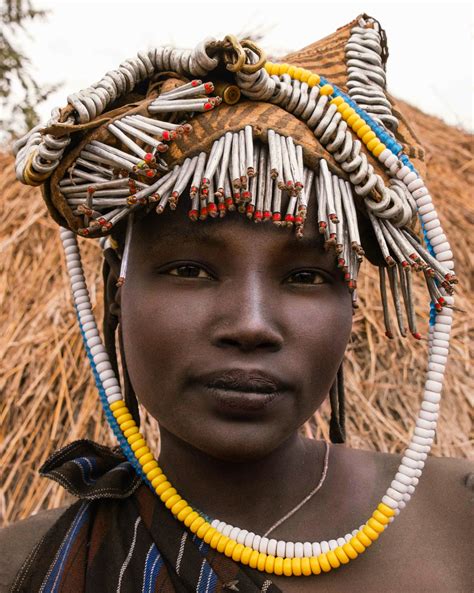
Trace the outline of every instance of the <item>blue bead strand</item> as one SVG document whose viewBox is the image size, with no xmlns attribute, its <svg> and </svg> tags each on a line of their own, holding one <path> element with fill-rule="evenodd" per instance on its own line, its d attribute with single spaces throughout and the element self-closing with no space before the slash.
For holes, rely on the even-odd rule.
<svg viewBox="0 0 474 593">
<path fill-rule="evenodd" d="M 320 77 L 321 85 L 330 84 L 334 90 L 334 96 L 339 96 L 352 107 L 359 116 L 369 125 L 380 141 L 384 143 L 391 152 L 396 155 L 402 163 L 419 176 L 419 173 L 410 161 L 409 157 L 403 153 L 403 147 L 398 143 L 380 126 L 361 108 L 349 97 L 334 85 L 332 84 L 323 77 Z M 429 252 L 433 257 L 436 257 L 430 241 L 425 231 L 423 222 L 420 215 L 418 214 L 423 234 L 426 245 Z M 432 326 L 435 324 L 436 314 L 437 314 L 434 303 L 430 301 L 430 318 L 429 325 Z"/>
<path fill-rule="evenodd" d="M 88 346 L 84 330 L 76 307 L 75 306 L 80 330 L 87 356 L 89 360 L 99 394 L 100 400 L 103 407 L 106 418 L 116 437 L 123 452 L 134 468 L 137 474 L 154 490 L 150 483 L 130 446 L 123 434 L 115 418 L 110 410 L 105 390 L 96 367 L 93 357 Z"/>
</svg>

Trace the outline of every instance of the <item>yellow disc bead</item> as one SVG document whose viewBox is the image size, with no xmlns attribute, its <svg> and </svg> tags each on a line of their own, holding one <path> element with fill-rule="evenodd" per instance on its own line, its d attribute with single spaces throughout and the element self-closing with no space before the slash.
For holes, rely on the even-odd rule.
<svg viewBox="0 0 474 593">
<path fill-rule="evenodd" d="M 366 144 L 370 141 L 376 138 L 376 134 L 371 130 L 370 130 L 361 137 L 363 143 Z"/>
<path fill-rule="evenodd" d="M 235 547 L 237 546 L 237 542 L 236 541 L 231 539 L 231 540 L 228 541 L 224 550 L 224 555 L 230 558 L 231 558 Z"/>
<path fill-rule="evenodd" d="M 193 523 L 195 519 L 199 517 L 199 514 L 195 511 L 193 510 L 192 512 L 187 515 L 184 521 L 185 526 L 188 527 Z"/>
<path fill-rule="evenodd" d="M 377 510 L 389 518 L 393 517 L 395 514 L 395 510 L 390 507 L 384 503 L 379 503 Z"/>
<path fill-rule="evenodd" d="M 271 63 L 271 65 L 269 69 L 267 69 L 268 73 L 271 75 L 278 75 L 279 68 L 278 64 L 275 64 Z"/>
<path fill-rule="evenodd" d="M 155 488 L 155 491 L 159 496 L 169 488 L 173 487 L 172 486 L 171 483 L 167 480 L 166 480 L 162 482 Z"/>
<path fill-rule="evenodd" d="M 172 508 L 171 506 L 171 511 L 173 515 L 178 515 L 184 508 L 188 506 L 187 501 L 183 499 L 182 499 L 176 503 Z"/>
<path fill-rule="evenodd" d="M 263 570 L 268 574 L 273 574 L 273 569 L 275 565 L 275 556 L 267 556 L 265 559 L 265 566 Z"/>
<path fill-rule="evenodd" d="M 249 564 L 248 562 L 249 567 L 253 569 L 257 568 L 257 565 L 260 554 L 257 550 L 253 550 L 251 556 L 250 554 Z"/>
<path fill-rule="evenodd" d="M 240 561 L 243 565 L 248 565 L 253 550 L 250 546 L 246 546 L 242 552 L 241 556 Z"/>
<path fill-rule="evenodd" d="M 292 559 L 290 558 L 284 558 L 283 563 L 283 574 L 286 576 L 292 576 Z"/>
<path fill-rule="evenodd" d="M 378 539 L 379 535 L 373 528 L 366 524 L 366 525 L 363 526 L 362 530 L 372 541 L 376 541 L 374 540 Z"/>
<path fill-rule="evenodd" d="M 265 569 L 266 559 L 267 558 L 266 554 L 260 552 L 257 561 L 257 567 L 256 565 L 257 570 L 261 571 L 262 573 Z"/>
<path fill-rule="evenodd" d="M 234 549 L 232 555 L 232 559 L 236 562 L 240 562 L 241 556 L 245 546 L 243 544 L 235 542 L 237 543 L 237 544 Z"/>
<path fill-rule="evenodd" d="M 296 576 L 301 576 L 302 572 L 301 562 L 301 558 L 297 558 L 295 557 L 291 559 L 292 571 L 293 575 Z"/>
<path fill-rule="evenodd" d="M 161 493 L 160 497 L 163 502 L 166 503 L 166 502 L 170 497 L 174 496 L 177 492 L 175 488 L 173 487 L 169 487 Z"/>
<path fill-rule="evenodd" d="M 334 549 L 334 552 L 336 555 L 341 564 L 346 564 L 350 562 L 350 559 L 344 550 L 343 547 L 339 546 Z"/>
<path fill-rule="evenodd" d="M 355 537 L 367 548 L 368 547 L 372 544 L 372 540 L 362 531 L 358 531 Z"/>
<path fill-rule="evenodd" d="M 379 144 L 381 144 L 380 140 L 377 138 L 375 138 L 370 141 L 366 144 L 368 150 L 371 151 Z"/>
<path fill-rule="evenodd" d="M 156 460 L 153 460 L 143 466 L 143 470 L 148 479 L 150 479 L 149 477 L 149 473 L 151 473 L 153 469 L 157 469 L 158 467 Z"/>
<path fill-rule="evenodd" d="M 138 432 L 136 432 L 127 437 L 127 440 L 130 445 L 131 445 L 141 439 L 143 439 L 142 435 Z"/>
<path fill-rule="evenodd" d="M 271 62 L 266 62 L 265 67 L 265 68 L 269 75 L 271 75 L 274 73 L 273 71 L 275 67 L 275 64 Z"/>
<path fill-rule="evenodd" d="M 131 448 L 134 452 L 142 447 L 146 446 L 146 443 L 143 438 L 139 438 L 141 439 L 138 439 L 131 444 Z"/>
<path fill-rule="evenodd" d="M 165 503 L 166 507 L 169 509 L 171 509 L 175 504 L 181 500 L 181 496 L 180 495 L 176 493 L 168 498 Z"/>
<path fill-rule="evenodd" d="M 294 78 L 294 75 L 296 71 L 296 67 L 294 65 L 290 65 L 287 71 L 287 74 L 292 78 Z"/>
<path fill-rule="evenodd" d="M 342 118 L 346 121 L 347 121 L 349 117 L 356 114 L 355 110 L 352 107 L 348 106 L 347 107 L 341 113 Z"/>
<path fill-rule="evenodd" d="M 339 107 L 345 108 L 344 107 L 348 105 L 345 103 L 343 98 L 339 96 L 337 96 L 330 101 L 330 104 L 333 104 L 337 106 L 339 111 Z"/>
<path fill-rule="evenodd" d="M 219 541 L 222 536 L 222 534 L 216 530 L 216 531 L 209 542 L 209 544 L 212 549 L 216 549 Z"/>
<path fill-rule="evenodd" d="M 341 112 L 341 116 L 349 107 L 350 110 L 350 106 L 340 97 L 337 97 L 331 101 L 331 103 L 335 101 L 337 99 L 341 99 L 341 101 L 337 103 L 337 109 L 340 114 Z"/>
<path fill-rule="evenodd" d="M 120 423 L 120 428 L 124 434 L 127 429 L 132 428 L 137 425 L 133 419 L 131 420 L 129 420 L 122 423 Z"/>
<path fill-rule="evenodd" d="M 385 529 L 384 525 L 379 522 L 379 521 L 372 517 L 367 521 L 368 527 L 369 525 L 372 529 L 378 533 L 382 533 Z"/>
<path fill-rule="evenodd" d="M 206 520 L 198 529 L 196 532 L 196 536 L 200 539 L 203 540 L 206 533 L 211 529 L 213 528 L 211 526 Z"/>
<path fill-rule="evenodd" d="M 206 544 L 210 544 L 211 541 L 215 534 L 216 534 L 217 530 L 211 526 L 209 530 L 207 530 L 203 538 L 203 540 Z"/>
<path fill-rule="evenodd" d="M 359 117 L 358 117 L 356 121 L 351 125 L 352 129 L 357 133 L 360 128 L 365 125 L 365 123 L 363 119 Z"/>
<path fill-rule="evenodd" d="M 320 80 L 320 79 L 319 75 L 315 74 L 311 74 L 307 82 L 309 87 L 313 87 L 319 84 Z"/>
<path fill-rule="evenodd" d="M 290 65 L 286 63 L 281 63 L 283 64 L 279 64 L 279 68 L 278 75 L 280 75 L 280 76 L 287 73 L 290 66 Z"/>
<path fill-rule="evenodd" d="M 127 411 L 126 413 L 122 414 L 117 417 L 117 422 L 119 425 L 120 426 L 124 423 L 128 421 L 133 420 L 133 416 Z"/>
<path fill-rule="evenodd" d="M 203 539 L 205 543 L 210 545 L 212 539 L 218 532 L 216 528 L 211 526 L 206 532 L 203 538 Z"/>
<path fill-rule="evenodd" d="M 349 543 L 347 543 L 342 546 L 342 548 L 350 560 L 355 559 L 359 555 L 355 548 Z"/>
<path fill-rule="evenodd" d="M 310 76 L 311 76 L 311 72 L 305 69 L 304 69 L 302 74 L 300 78 L 301 82 L 303 82 L 307 83 Z"/>
<path fill-rule="evenodd" d="M 334 91 L 334 89 L 331 84 L 326 84 L 321 87 L 320 92 L 321 95 L 332 95 Z"/>
<path fill-rule="evenodd" d="M 358 129 L 357 134 L 359 137 L 360 138 L 361 138 L 367 133 L 371 131 L 371 129 L 369 125 L 366 124 L 364 125 Z"/>
<path fill-rule="evenodd" d="M 122 406 L 117 408 L 113 411 L 113 415 L 116 419 L 122 415 L 123 415 L 130 412 L 129 411 L 128 408 L 124 405 Z"/>
<path fill-rule="evenodd" d="M 303 74 L 304 70 L 303 68 L 299 67 L 297 67 L 294 73 L 294 78 L 300 81 L 301 81 L 301 75 Z"/>
<path fill-rule="evenodd" d="M 203 517 L 199 516 L 189 525 L 189 528 L 192 533 L 196 533 L 200 527 L 206 523 L 206 521 Z"/>
<path fill-rule="evenodd" d="M 366 546 L 356 537 L 354 537 L 350 540 L 349 544 L 353 546 L 357 553 L 361 554 L 361 553 L 365 552 Z"/>
<path fill-rule="evenodd" d="M 136 425 L 134 426 L 129 428 L 124 431 L 124 435 L 127 439 L 128 441 L 128 438 L 139 433 L 139 430 L 137 426 Z"/>
<path fill-rule="evenodd" d="M 332 568 L 337 568 L 339 567 L 341 563 L 336 555 L 334 550 L 329 550 L 326 554 L 328 560 Z"/>
<path fill-rule="evenodd" d="M 157 487 L 164 482 L 168 481 L 167 480 L 167 476 L 166 478 L 165 474 L 160 474 L 153 479 L 151 483 L 152 487 L 156 490 Z"/>
<path fill-rule="evenodd" d="M 280 576 L 283 574 L 283 565 L 284 559 L 280 557 L 275 557 L 274 565 L 273 567 L 273 571 L 275 575 Z"/>
<path fill-rule="evenodd" d="M 219 553 L 223 553 L 226 547 L 228 542 L 231 541 L 230 538 L 221 534 L 221 536 L 218 541 L 216 549 Z"/>
<path fill-rule="evenodd" d="M 331 566 L 328 559 L 326 554 L 322 552 L 322 554 L 318 556 L 318 561 L 322 571 L 324 572 L 328 572 L 331 570 Z"/>
<path fill-rule="evenodd" d="M 389 522 L 389 518 L 378 510 L 375 510 L 372 515 L 373 518 L 383 525 L 387 525 Z"/>
<path fill-rule="evenodd" d="M 307 557 L 303 557 L 305 558 L 301 558 L 301 570 L 303 575 L 306 576 L 310 576 L 312 573 L 311 565 L 310 563 L 310 559 Z"/>
<path fill-rule="evenodd" d="M 145 465 L 149 462 L 154 460 L 153 454 L 151 452 L 140 456 L 139 458 L 137 454 L 137 456 L 139 463 L 143 466 Z"/>
<path fill-rule="evenodd" d="M 147 472 L 147 477 L 150 481 L 151 482 L 157 476 L 162 474 L 162 472 L 161 468 L 158 467 L 158 464 L 155 465 L 152 469 Z"/>
<path fill-rule="evenodd" d="M 274 75 L 279 76 L 280 69 L 280 65 L 275 63 L 276 64 L 273 64 L 271 71 L 271 75 Z"/>
<path fill-rule="evenodd" d="M 149 452 L 150 452 L 149 447 L 145 445 L 136 450 L 135 451 L 135 455 L 137 458 L 138 459 L 143 455 Z"/>
<path fill-rule="evenodd" d="M 314 556 L 313 555 L 310 559 L 311 573 L 317 575 L 321 573 L 321 566 L 320 566 L 318 558 Z"/>
<path fill-rule="evenodd" d="M 377 157 L 386 149 L 386 145 L 381 142 L 380 143 L 380 144 L 375 147 L 372 151 L 372 154 L 376 157 Z"/>
<path fill-rule="evenodd" d="M 118 400 L 109 405 L 109 409 L 113 412 L 116 410 L 126 406 L 125 401 L 123 400 Z"/>
<path fill-rule="evenodd" d="M 360 119 L 357 113 L 352 113 L 354 114 L 350 115 L 346 121 L 347 121 L 348 126 L 352 127 L 355 122 L 359 119 Z"/>
</svg>

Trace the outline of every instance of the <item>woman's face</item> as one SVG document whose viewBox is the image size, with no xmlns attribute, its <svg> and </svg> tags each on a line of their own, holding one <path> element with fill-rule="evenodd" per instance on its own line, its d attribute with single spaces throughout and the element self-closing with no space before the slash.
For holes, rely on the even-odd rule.
<svg viewBox="0 0 474 593">
<path fill-rule="evenodd" d="M 268 454 L 294 433 L 318 408 L 327 395 L 343 356 L 351 330 L 352 311 L 350 294 L 335 264 L 334 251 L 325 252 L 314 222 L 316 215 L 310 206 L 303 240 L 296 239 L 294 232 L 270 224 L 255 224 L 234 212 L 222 219 L 191 222 L 185 215 L 189 200 L 182 197 L 176 212 L 165 211 L 160 217 L 152 213 L 134 225 L 127 279 L 120 296 L 122 332 L 127 367 L 137 398 L 167 431 L 192 446 L 216 458 L 239 461 L 258 458 Z"/>
</svg>

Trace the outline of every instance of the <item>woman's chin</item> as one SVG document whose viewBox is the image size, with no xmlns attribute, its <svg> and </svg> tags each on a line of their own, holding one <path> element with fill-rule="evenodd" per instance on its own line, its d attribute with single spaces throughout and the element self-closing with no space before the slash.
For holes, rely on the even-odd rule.
<svg viewBox="0 0 474 593">
<path fill-rule="evenodd" d="M 276 431 L 273 427 L 258 426 L 254 425 L 246 426 L 242 423 L 227 427 L 223 430 L 214 430 L 212 434 L 201 434 L 195 439 L 190 439 L 190 432 L 186 434 L 186 442 L 192 447 L 211 457 L 224 461 L 236 463 L 256 461 L 264 458 L 278 448 L 289 435 L 282 436 L 280 431 Z"/>
</svg>

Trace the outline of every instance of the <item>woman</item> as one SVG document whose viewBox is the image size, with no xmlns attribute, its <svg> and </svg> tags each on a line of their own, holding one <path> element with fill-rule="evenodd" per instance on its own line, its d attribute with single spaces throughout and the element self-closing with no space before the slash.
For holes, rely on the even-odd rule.
<svg viewBox="0 0 474 593">
<path fill-rule="evenodd" d="M 347 86 L 354 101 L 312 72 L 266 62 L 258 47 L 229 37 L 222 43 L 207 41 L 190 53 L 162 49 L 140 55 L 77 96 L 40 137 L 34 134 L 18 148 L 18 175 L 29 184 L 45 183 L 45 197 L 53 215 L 64 228 L 62 234 L 79 322 L 106 412 L 125 455 L 85 441 L 76 442 L 51 457 L 41 470 L 81 498 L 58 519 L 29 555 L 11 591 L 345 591 L 460 591 L 469 590 L 466 563 L 460 560 L 467 549 L 465 463 L 426 459 L 435 430 L 452 313 L 452 286 L 455 281 L 450 251 L 423 183 L 398 141 L 408 134 L 383 95 L 382 38 L 373 20 L 365 18 L 341 31 L 349 61 Z M 411 269 L 424 273 L 433 307 L 429 377 L 412 441 L 402 459 L 306 440 L 297 431 L 329 394 L 332 406 L 331 439 L 340 444 L 344 438 L 344 391 L 341 364 L 350 333 L 352 310 L 356 303 L 358 267 L 365 252 L 379 266 L 387 334 L 394 332 L 387 304 L 387 283 L 392 291 L 399 330 L 418 336 L 411 298 Z M 103 237 L 106 291 L 105 349 L 95 327 L 74 234 Z M 139 432 L 137 398 L 160 423 L 161 445 L 159 465 Z M 116 328 L 123 366 L 123 395 L 117 381 Z M 428 249 L 423 248 L 415 232 L 416 213 L 421 217 Z M 454 502 L 441 519 L 438 512 L 447 497 Z M 425 468 L 416 498 L 407 506 Z M 430 538 L 434 524 L 443 537 Z M 205 77 L 206 83 L 194 82 L 190 75 Z M 248 219 L 277 223 L 251 225 Z"/>
</svg>

